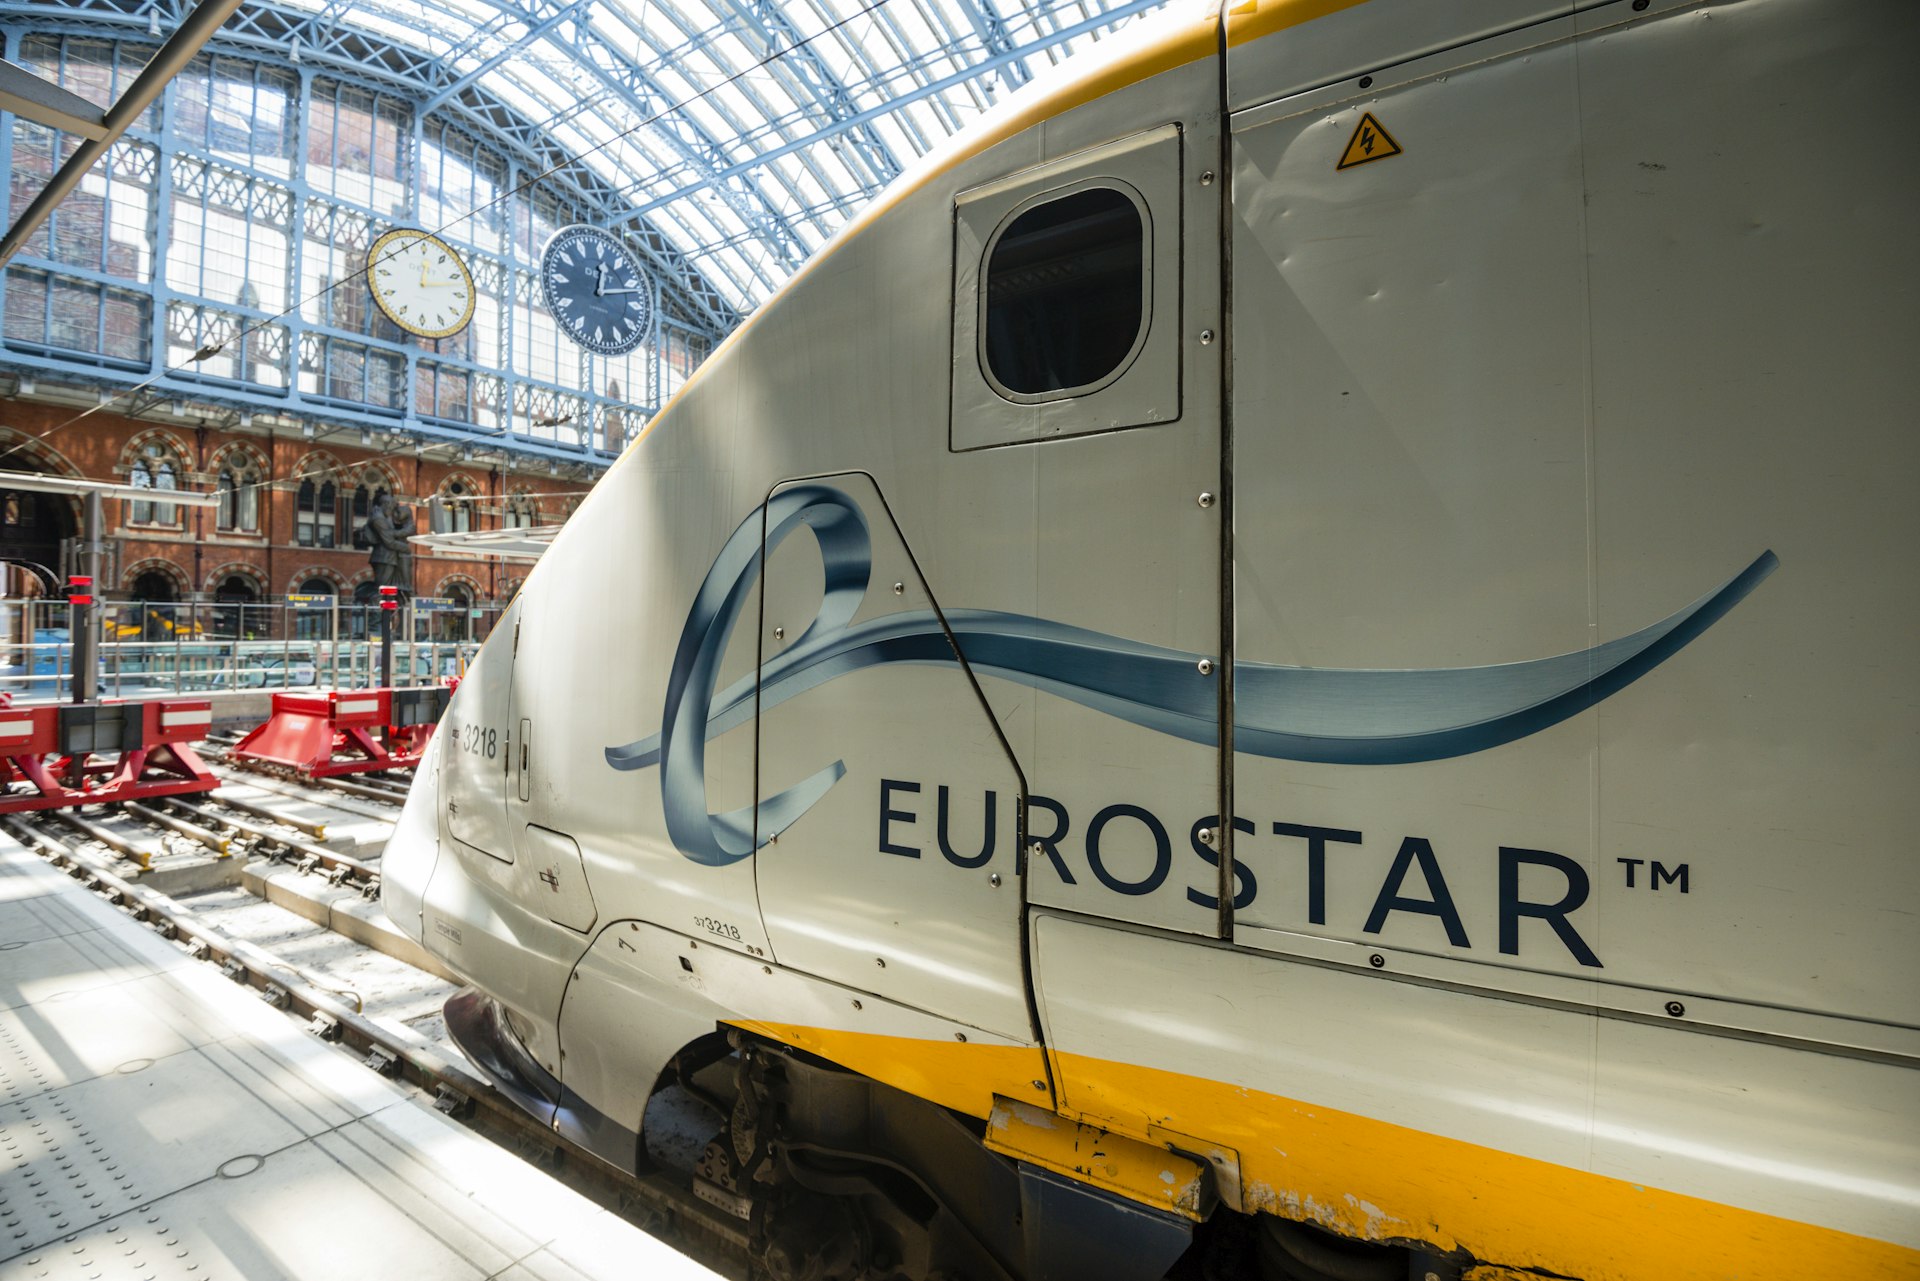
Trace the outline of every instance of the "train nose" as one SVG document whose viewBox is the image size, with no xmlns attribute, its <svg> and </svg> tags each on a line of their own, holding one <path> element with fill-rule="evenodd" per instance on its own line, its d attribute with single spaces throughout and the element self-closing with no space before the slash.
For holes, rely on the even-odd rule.
<svg viewBox="0 0 1920 1281">
<path fill-rule="evenodd" d="M 414 782 L 381 859 L 381 902 L 394 927 L 417 942 L 424 942 L 422 903 L 439 854 L 440 768 L 442 735 L 436 734 L 429 744 L 415 772 Z"/>
</svg>

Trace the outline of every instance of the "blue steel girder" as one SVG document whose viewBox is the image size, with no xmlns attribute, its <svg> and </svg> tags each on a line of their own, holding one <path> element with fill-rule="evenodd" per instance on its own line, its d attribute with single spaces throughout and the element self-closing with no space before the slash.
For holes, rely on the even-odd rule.
<svg viewBox="0 0 1920 1281">
<path fill-rule="evenodd" d="M 1099 15 L 1032 37 L 1009 52 L 896 95 L 877 106 L 864 110 L 852 119 L 860 123 L 889 114 L 902 105 L 929 97 L 965 84 L 1016 59 L 1030 57 L 1141 12 L 1158 7 L 1165 0 L 1128 0 Z M 826 141 L 842 133 L 849 122 L 840 122 L 811 134 L 762 149 L 752 159 L 734 164 L 710 176 L 702 175 L 658 194 L 633 208 L 630 218 L 643 219 L 670 203 L 695 195 L 713 181 L 726 182 L 782 156 Z"/>
<path fill-rule="evenodd" d="M 1031 79 L 1031 71 L 1018 52 L 1015 40 L 992 0 L 957 0 L 976 30 L 989 57 L 1005 59 L 1001 64 L 1003 70 L 1016 85 L 1023 84 Z"/>
<path fill-rule="evenodd" d="M 808 40 L 797 29 L 778 0 L 745 0 L 741 13 L 756 25 L 764 44 L 764 54 L 802 82 L 828 119 L 836 123 L 851 121 L 861 111 L 852 94 Z M 873 187 L 883 186 L 901 173 L 901 163 L 883 139 L 867 123 L 850 124 L 842 136 L 852 147 L 869 172 Z"/>
<path fill-rule="evenodd" d="M 726 24 L 707 30 L 698 29 L 672 0 L 647 0 L 644 11 L 653 21 L 641 23 L 627 6 L 613 4 L 604 9 L 660 66 L 685 67 L 710 58 L 710 49 L 728 35 L 745 42 L 750 34 L 758 34 L 762 53 L 760 66 L 795 105 L 787 116 L 812 121 L 803 103 L 813 99 L 816 111 L 822 109 L 817 97 L 773 49 L 774 37 L 762 28 L 748 33 Z M 768 99 L 754 86 L 753 77 L 736 73 L 731 86 L 749 106 L 752 123 L 741 120 L 725 97 L 709 95 L 705 104 L 733 129 L 738 139 L 761 131 L 761 127 L 778 116 Z M 802 154 L 798 161 L 822 189 L 841 187 L 814 155 Z M 863 190 L 874 189 L 880 181 L 872 177 L 862 180 L 855 164 L 836 151 L 854 182 Z M 772 176 L 794 201 L 805 203 L 800 188 L 777 170 Z M 681 43 L 662 42 L 658 26 L 668 27 Z M 817 52 L 807 43 L 804 55 L 817 57 Z M 832 230 L 826 226 L 815 226 L 823 237 Z M 846 108 L 854 109 L 850 97 Z"/>
<path fill-rule="evenodd" d="M 514 19 L 528 24 L 524 32 L 455 80 L 435 92 L 417 108 L 422 115 L 437 109 L 450 98 L 480 81 L 486 75 L 546 37 L 565 22 L 577 19 L 590 8 L 593 0 L 576 0 L 566 5 L 542 4 L 536 9 Z M 441 67 L 450 67 L 456 60 L 450 57 Z M 479 41 L 469 41 L 468 48 L 477 45 Z"/>
<path fill-rule="evenodd" d="M 480 85 L 469 85 L 441 105 L 441 114 L 562 189 L 609 224 L 620 223 L 647 259 L 672 302 L 689 318 L 721 335 L 737 325 L 742 316 L 730 299 L 715 288 L 682 250 L 649 220 L 630 220 L 628 203 L 613 184 L 553 142 L 542 126 L 530 121 Z M 435 91 L 458 78 L 439 58 L 327 21 L 324 16 L 274 4 L 271 0 L 248 0 L 206 46 L 209 53 L 228 52 L 285 63 L 290 49 L 298 49 L 302 64 L 325 69 L 328 75 L 374 88 L 397 89 L 410 98 Z M 109 0 L 0 0 L 0 23 L 25 18 L 36 33 L 61 31 L 126 39 L 147 39 L 148 11 L 119 9 Z"/>
<path fill-rule="evenodd" d="M 638 66 L 586 22 L 574 27 L 576 41 L 573 50 L 581 66 L 636 114 L 635 126 L 647 126 L 697 172 L 709 177 L 711 187 L 743 223 L 758 230 L 763 240 L 789 270 L 797 268 L 808 252 L 786 217 L 756 184 L 743 189 L 711 179 L 712 174 L 734 162 L 734 157 L 712 139 L 691 115 L 681 110 L 647 69 Z M 779 284 L 777 278 L 760 273 L 769 289 Z"/>
<path fill-rule="evenodd" d="M 895 113 L 895 108 L 968 85 L 1002 67 L 1023 65 L 1026 57 L 1143 8 L 1152 8 L 1163 0 L 1146 0 L 1122 5 L 1106 15 L 1014 47 L 978 63 L 969 41 L 957 40 L 919 50 L 901 62 L 880 71 L 868 56 L 861 59 L 872 72 L 867 80 L 847 85 L 850 96 L 879 99 L 879 104 L 797 137 L 791 130 L 801 121 L 792 115 L 766 119 L 740 137 L 753 156 L 717 176 L 725 181 L 747 174 L 764 162 L 835 142 L 851 127 L 864 127 L 874 120 Z M 648 201 L 643 207 L 652 213 L 680 196 L 706 187 L 694 166 L 680 165 L 660 170 L 621 189 L 623 198 Z M 894 122 L 915 140 L 923 152 L 933 145 L 911 116 L 901 113 Z M 959 64 L 963 70 L 930 79 L 929 66 L 947 59 Z M 900 79 L 912 79 L 919 87 L 902 92 L 889 87 Z M 670 61 L 699 47 L 698 38 L 682 49 L 664 55 Z M 674 194 L 664 199 L 647 199 L 646 193 L 664 188 Z M 879 189 L 875 184 L 864 195 Z"/>
</svg>

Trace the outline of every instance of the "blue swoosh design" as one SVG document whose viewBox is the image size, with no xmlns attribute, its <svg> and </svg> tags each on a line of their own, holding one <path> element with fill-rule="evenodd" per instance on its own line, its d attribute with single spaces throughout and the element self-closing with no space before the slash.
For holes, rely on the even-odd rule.
<svg viewBox="0 0 1920 1281">
<path fill-rule="evenodd" d="M 750 675 L 716 691 L 718 663 L 761 569 L 761 542 L 770 550 L 804 525 L 820 545 L 826 578 L 823 605 L 807 629 L 762 669 L 757 707 L 769 708 L 845 674 L 883 664 L 957 665 L 956 643 L 975 671 L 1014 681 L 1161 733 L 1204 745 L 1217 743 L 1217 687 L 1194 674 L 1200 656 L 1026 616 L 979 609 L 948 612 L 952 643 L 931 611 L 903 612 L 850 625 L 868 586 L 872 548 L 865 518 L 850 498 L 826 485 L 804 485 L 782 492 L 745 520 L 726 543 L 696 597 L 674 659 L 660 734 L 605 752 L 609 765 L 625 771 L 660 765 L 668 835 L 689 859 L 716 867 L 748 857 L 756 846 L 753 807 L 715 816 L 705 809 L 704 743 L 754 718 L 756 682 Z M 1526 737 L 1593 706 L 1652 670 L 1718 621 L 1779 566 L 1769 550 L 1725 584 L 1659 623 L 1589 649 L 1535 660 L 1482 667 L 1415 670 L 1324 669 L 1244 662 L 1236 665 L 1235 751 L 1276 759 L 1356 765 L 1404 764 L 1468 755 Z M 789 827 L 846 773 L 839 761 L 760 804 L 761 843 Z"/>
</svg>

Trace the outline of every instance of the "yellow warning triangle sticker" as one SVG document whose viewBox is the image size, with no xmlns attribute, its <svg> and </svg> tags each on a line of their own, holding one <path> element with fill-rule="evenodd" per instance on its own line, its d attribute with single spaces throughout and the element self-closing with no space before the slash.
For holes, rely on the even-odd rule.
<svg viewBox="0 0 1920 1281">
<path fill-rule="evenodd" d="M 1370 111 L 1363 115 L 1337 165 L 1336 170 L 1342 170 L 1383 158 L 1401 154 L 1402 149 Z"/>
</svg>

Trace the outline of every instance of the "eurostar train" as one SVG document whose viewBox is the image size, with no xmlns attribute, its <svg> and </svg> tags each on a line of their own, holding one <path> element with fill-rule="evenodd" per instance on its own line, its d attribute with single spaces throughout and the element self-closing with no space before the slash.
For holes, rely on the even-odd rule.
<svg viewBox="0 0 1920 1281">
<path fill-rule="evenodd" d="M 712 1139 L 687 1179 L 782 1278 L 1793 1279 L 1920 1277 L 1920 737 L 1920 576 L 1916 82 L 1920 8 L 1902 0 L 1236 0 L 1166 13 L 1014 97 L 894 186 L 721 347 L 612 469 L 550 548 L 456 694 L 383 862 L 389 914 L 473 985 L 448 1007 L 455 1036 L 505 1093 L 615 1167 L 645 1164 L 648 1102 L 671 1085 L 712 1105 Z"/>
</svg>

